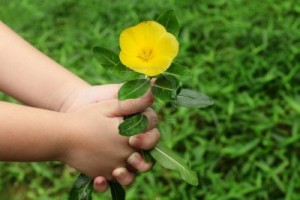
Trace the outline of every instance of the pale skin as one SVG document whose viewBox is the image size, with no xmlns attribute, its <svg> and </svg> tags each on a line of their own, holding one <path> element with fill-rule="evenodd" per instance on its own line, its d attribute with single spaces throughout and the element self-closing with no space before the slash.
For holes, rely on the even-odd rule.
<svg viewBox="0 0 300 200">
<path fill-rule="evenodd" d="M 115 180 L 125 186 L 131 184 L 134 180 L 136 171 L 144 172 L 151 169 L 151 164 L 144 161 L 139 151 L 153 148 L 159 139 L 160 135 L 156 127 L 157 118 L 155 113 L 150 107 L 153 101 L 153 97 L 150 92 L 140 98 L 121 102 L 117 100 L 117 92 L 120 87 L 118 84 L 98 86 L 92 86 L 67 70 L 63 67 L 40 52 L 25 41 L 0 21 L 0 90 L 24 103 L 26 105 L 18 105 L 4 102 L 0 102 L 0 161 L 20 161 L 24 162 L 37 161 L 49 161 L 56 160 L 66 163 L 94 179 L 94 188 L 98 191 L 105 191 L 108 187 L 107 180 Z M 149 120 L 150 124 L 146 132 L 129 138 L 120 136 L 117 127 L 122 122 L 123 116 L 133 114 L 137 112 L 143 112 Z"/>
</svg>

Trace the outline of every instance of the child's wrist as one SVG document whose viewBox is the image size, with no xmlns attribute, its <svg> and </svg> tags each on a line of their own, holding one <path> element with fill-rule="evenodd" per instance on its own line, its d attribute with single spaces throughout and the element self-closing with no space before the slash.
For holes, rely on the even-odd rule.
<svg viewBox="0 0 300 200">
<path fill-rule="evenodd" d="M 61 130 L 59 135 L 57 135 L 57 141 L 56 148 L 54 151 L 54 160 L 59 161 L 65 163 L 67 162 L 70 150 L 72 145 L 71 144 L 74 139 L 75 134 L 74 133 L 75 128 L 73 127 L 77 126 L 77 125 L 73 123 L 71 114 L 65 113 L 59 113 L 60 116 L 59 125 L 58 125 L 60 130 Z"/>
<path fill-rule="evenodd" d="M 81 116 L 76 113 L 72 112 L 74 113 L 59 113 L 62 119 L 60 123 L 61 129 L 62 129 L 61 134 L 58 139 L 57 142 L 56 160 L 62 162 L 66 164 L 70 164 L 75 159 L 74 155 L 80 151 L 83 140 L 84 134 L 84 130 L 87 131 L 87 126 L 81 118 Z"/>
<path fill-rule="evenodd" d="M 69 104 L 71 104 L 76 97 L 79 92 L 90 86 L 88 83 L 84 82 L 79 82 L 77 83 L 64 83 L 59 86 L 56 91 L 55 90 L 51 96 L 50 96 L 47 104 L 47 108 L 50 110 L 58 111 L 59 112 L 63 112 L 68 108 Z"/>
</svg>

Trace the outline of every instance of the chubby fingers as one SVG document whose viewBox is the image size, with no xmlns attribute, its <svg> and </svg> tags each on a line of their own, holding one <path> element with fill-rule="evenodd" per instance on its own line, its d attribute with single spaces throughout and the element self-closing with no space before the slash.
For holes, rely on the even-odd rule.
<svg viewBox="0 0 300 200">
<path fill-rule="evenodd" d="M 160 134 L 157 128 L 153 128 L 145 133 L 144 133 L 129 137 L 129 143 L 132 147 L 145 150 L 149 150 L 153 148 L 158 142 L 160 138 Z M 127 160 L 128 164 L 129 164 L 137 170 L 141 172 L 145 172 L 150 170 L 152 166 L 152 163 L 150 163 L 146 162 L 140 153 L 136 152 L 132 153 Z"/>
<path fill-rule="evenodd" d="M 157 128 L 154 128 L 144 133 L 130 137 L 129 142 L 130 145 L 135 148 L 146 150 L 152 149 L 158 142 L 160 138 L 160 134 Z M 135 152 L 131 154 L 127 160 L 128 164 L 129 164 L 138 171 L 143 172 L 149 171 L 152 167 L 152 163 L 146 162 L 141 154 L 137 152 Z"/>
<path fill-rule="evenodd" d="M 109 102 L 111 104 L 107 106 L 110 108 L 110 112 L 113 116 L 117 116 L 122 117 L 124 116 L 133 114 L 144 111 L 147 108 L 151 106 L 153 102 L 153 98 L 154 98 L 150 91 L 141 97 L 135 99 L 131 99 L 120 101 L 116 99 L 113 100 Z M 112 107 L 112 111 L 111 109 Z"/>
<path fill-rule="evenodd" d="M 154 128 L 144 133 L 138 134 L 139 135 L 131 136 L 129 139 L 129 143 L 132 147 L 144 150 L 149 150 L 153 148 L 158 142 L 160 138 L 160 133 L 158 129 L 156 128 Z"/>
<path fill-rule="evenodd" d="M 119 167 L 121 168 L 116 168 L 112 173 L 112 175 L 116 181 L 118 181 L 121 185 L 126 186 L 130 185 L 135 179 L 135 173 L 131 172 L 128 171 L 127 168 L 123 167 Z M 94 189 L 98 192 L 105 192 L 109 187 L 109 185 L 106 178 L 102 176 L 99 176 L 95 178 L 93 184 Z"/>
<path fill-rule="evenodd" d="M 150 163 L 146 162 L 140 153 L 136 152 L 132 153 L 134 154 L 131 154 L 127 160 L 128 164 L 129 164 L 134 168 L 140 172 L 144 172 L 149 171 L 152 167 L 152 163 Z"/>
<path fill-rule="evenodd" d="M 116 169 L 112 172 L 113 177 L 121 184 L 121 185 L 126 186 L 130 185 L 135 179 L 135 173 L 131 172 L 128 171 L 127 168 L 123 167 L 121 167 Z"/>
</svg>

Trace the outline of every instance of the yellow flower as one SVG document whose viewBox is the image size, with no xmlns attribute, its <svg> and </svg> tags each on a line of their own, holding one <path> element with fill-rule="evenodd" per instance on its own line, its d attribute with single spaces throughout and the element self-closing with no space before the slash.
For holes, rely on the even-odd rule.
<svg viewBox="0 0 300 200">
<path fill-rule="evenodd" d="M 126 29 L 121 33 L 120 38 L 120 45 L 121 51 L 119 55 L 121 61 L 124 65 L 133 70 L 146 75 L 150 76 L 154 76 L 159 74 L 165 71 L 171 65 L 172 61 L 178 54 L 179 45 L 174 35 L 168 33 L 164 27 L 160 24 L 154 21 L 146 21 L 133 26 Z"/>
</svg>

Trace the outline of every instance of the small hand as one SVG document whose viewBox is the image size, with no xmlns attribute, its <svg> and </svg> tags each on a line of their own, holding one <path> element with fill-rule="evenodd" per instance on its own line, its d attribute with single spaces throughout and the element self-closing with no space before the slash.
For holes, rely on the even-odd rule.
<svg viewBox="0 0 300 200">
<path fill-rule="evenodd" d="M 86 105 L 107 100 L 113 99 L 117 99 L 118 91 L 122 84 L 111 84 L 109 85 L 105 85 L 82 88 L 72 94 L 65 102 L 61 109 L 61 112 L 73 112 Z M 129 138 L 129 144 L 133 147 L 139 149 L 149 149 L 153 148 L 159 139 L 159 133 L 157 129 L 152 129 L 147 132 L 143 134 L 137 135 Z M 114 170 L 113 172 L 114 178 L 118 181 L 123 185 L 127 185 L 131 184 L 134 180 L 135 176 L 135 172 L 130 171 L 126 168 L 122 167 Z M 128 163 L 132 165 L 136 169 L 143 172 L 151 169 L 152 165 L 151 163 L 147 163 L 139 153 L 135 152 L 128 159 Z M 108 186 L 107 180 L 104 176 L 99 176 L 94 179 L 94 190 L 101 192 L 107 190 Z M 157 120 L 155 112 L 151 108 L 147 108 L 145 112 L 152 123 L 149 128 L 155 127 Z"/>
</svg>

